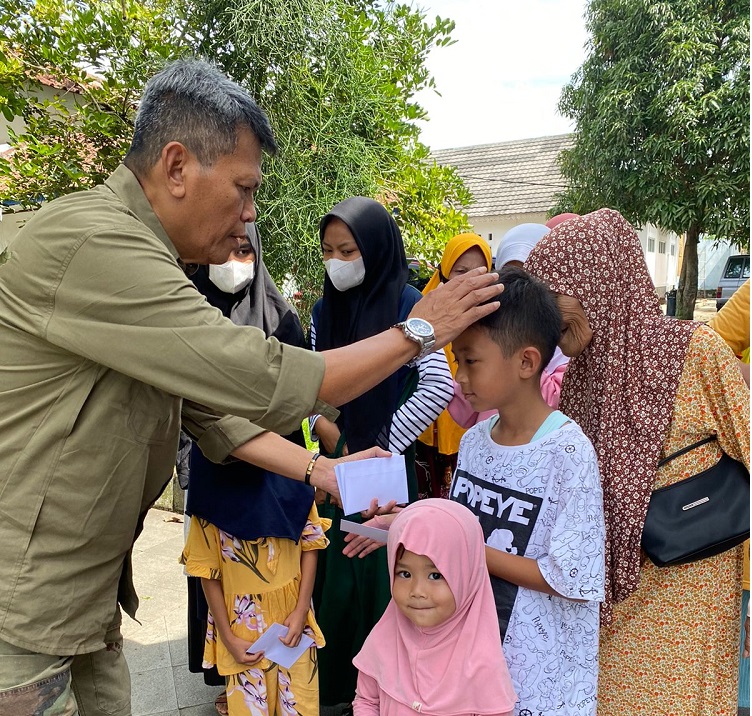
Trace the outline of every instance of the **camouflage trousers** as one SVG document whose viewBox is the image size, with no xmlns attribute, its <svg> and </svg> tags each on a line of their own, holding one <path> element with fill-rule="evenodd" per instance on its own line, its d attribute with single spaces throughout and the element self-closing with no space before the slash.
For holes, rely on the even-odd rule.
<svg viewBox="0 0 752 716">
<path fill-rule="evenodd" d="M 131 716 L 130 674 L 122 650 L 122 637 L 118 624 L 107 633 L 105 640 L 106 647 L 96 652 L 72 656 L 54 656 L 29 651 L 0 640 L 0 716 Z"/>
</svg>

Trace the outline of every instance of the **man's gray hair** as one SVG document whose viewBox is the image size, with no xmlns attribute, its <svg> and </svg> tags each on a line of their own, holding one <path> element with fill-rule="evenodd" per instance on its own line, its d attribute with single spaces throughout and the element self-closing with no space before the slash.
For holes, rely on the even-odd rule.
<svg viewBox="0 0 752 716">
<path fill-rule="evenodd" d="M 202 166 L 211 166 L 220 156 L 232 153 L 236 147 L 239 128 L 249 129 L 257 138 L 263 150 L 273 154 L 278 150 L 268 117 L 244 89 L 228 78 L 213 65 L 204 61 L 192 59 L 172 62 L 147 82 L 135 122 L 132 142 L 124 162 L 138 176 L 146 175 L 158 161 L 164 146 L 173 141 L 179 142 L 195 155 Z"/>
</svg>

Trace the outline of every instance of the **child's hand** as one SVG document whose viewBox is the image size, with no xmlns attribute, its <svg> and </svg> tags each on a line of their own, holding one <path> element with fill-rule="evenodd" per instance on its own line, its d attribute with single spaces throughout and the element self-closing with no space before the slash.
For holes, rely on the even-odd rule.
<svg viewBox="0 0 752 716">
<path fill-rule="evenodd" d="M 253 643 L 234 636 L 230 639 L 230 643 L 226 643 L 225 645 L 235 661 L 238 663 L 250 666 L 255 664 L 265 657 L 263 651 L 247 654 L 247 650 L 253 646 Z"/>
<path fill-rule="evenodd" d="M 379 507 L 378 502 L 378 498 L 372 498 L 369 508 L 361 512 L 362 520 L 368 520 L 378 515 L 385 515 L 398 512 L 403 508 L 398 506 L 395 500 L 390 501 L 382 507 Z M 374 524 L 370 525 L 375 527 L 378 525 Z"/>
<path fill-rule="evenodd" d="M 348 533 L 343 540 L 349 544 L 343 549 L 343 555 L 352 558 L 356 556 L 363 558 L 380 547 L 384 547 L 385 543 L 376 541 L 368 537 L 352 533 Z M 403 508 L 395 508 L 390 514 L 378 515 L 367 521 L 363 522 L 364 525 L 371 527 L 388 530 L 391 524 L 399 512 Z"/>
<path fill-rule="evenodd" d="M 286 646 L 291 647 L 296 647 L 299 643 L 304 628 L 307 620 L 308 608 L 303 609 L 296 609 L 284 620 L 283 625 L 288 627 L 288 631 L 285 637 L 280 637 L 280 641 Z"/>
</svg>

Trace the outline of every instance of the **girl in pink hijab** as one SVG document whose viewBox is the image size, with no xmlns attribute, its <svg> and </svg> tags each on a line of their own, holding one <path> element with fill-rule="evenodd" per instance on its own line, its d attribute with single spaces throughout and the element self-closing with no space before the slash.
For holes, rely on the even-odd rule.
<svg viewBox="0 0 752 716">
<path fill-rule="evenodd" d="M 353 661 L 359 672 L 356 697 L 353 703 L 355 716 L 406 716 L 417 712 L 429 716 L 511 716 L 516 698 L 502 651 L 495 605 L 485 560 L 485 547 L 481 526 L 473 514 L 461 504 L 440 499 L 426 499 L 410 505 L 399 514 L 390 527 L 387 546 L 389 570 L 392 575 L 392 598 L 384 614 Z"/>
</svg>

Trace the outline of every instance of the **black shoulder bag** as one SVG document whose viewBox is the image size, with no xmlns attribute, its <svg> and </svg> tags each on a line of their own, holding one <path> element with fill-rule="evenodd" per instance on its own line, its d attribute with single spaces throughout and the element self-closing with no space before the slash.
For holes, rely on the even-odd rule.
<svg viewBox="0 0 752 716">
<path fill-rule="evenodd" d="M 689 478 L 653 491 L 647 512 L 642 538 L 642 549 L 656 566 L 663 567 L 684 564 L 719 554 L 736 546 L 750 536 L 750 477 L 745 465 L 723 453 L 718 463 L 712 467 Z M 665 458 L 658 463 L 658 467 L 702 445 L 716 440 L 716 436 L 710 436 Z"/>
</svg>

